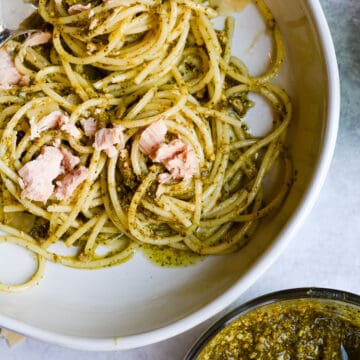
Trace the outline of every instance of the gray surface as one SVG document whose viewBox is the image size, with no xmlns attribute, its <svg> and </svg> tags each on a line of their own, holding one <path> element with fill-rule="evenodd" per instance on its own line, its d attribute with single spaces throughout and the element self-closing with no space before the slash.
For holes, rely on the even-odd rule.
<svg viewBox="0 0 360 360">
<path fill-rule="evenodd" d="M 327 180 L 315 207 L 301 230 L 280 258 L 260 280 L 238 299 L 238 304 L 265 293 L 285 288 L 305 286 L 321 286 L 341 289 L 360 293 L 359 275 L 360 271 L 360 245 L 359 241 L 360 231 L 360 145 L 360 119 L 359 115 L 360 103 L 360 43 L 359 39 L 360 27 L 360 0 L 321 0 L 333 35 L 339 61 L 342 84 L 342 110 L 339 134 L 334 159 Z M 42 359 L 59 360 L 101 360 L 105 359 L 138 360 L 158 360 L 181 359 L 186 351 L 199 335 L 214 319 L 186 333 L 164 342 L 135 350 L 115 353 L 90 353 L 71 350 L 29 339 L 14 349 L 8 349 L 4 341 L 0 339 L 0 360 L 38 360 Z"/>
</svg>

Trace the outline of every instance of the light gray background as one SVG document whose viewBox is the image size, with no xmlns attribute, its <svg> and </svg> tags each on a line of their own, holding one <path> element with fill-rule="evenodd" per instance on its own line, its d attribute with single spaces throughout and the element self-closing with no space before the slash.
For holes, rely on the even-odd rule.
<svg viewBox="0 0 360 360">
<path fill-rule="evenodd" d="M 284 288 L 307 286 L 318 286 L 335 288 L 360 293 L 360 145 L 360 39 L 360 0 L 321 0 L 334 38 L 340 69 L 342 85 L 342 112 L 337 146 L 329 175 L 317 203 L 302 229 L 279 259 L 264 276 L 257 281 L 249 290 L 238 299 L 238 304 L 256 296 Z M 7 360 L 76 360 L 102 360 L 106 359 L 137 360 L 173 360 L 181 359 L 191 345 L 205 328 L 215 320 L 213 319 L 188 332 L 161 343 L 130 351 L 110 353 L 98 352 L 94 353 L 77 351 L 60 347 L 29 339 L 14 349 L 9 349 L 4 340 L 0 340 L 0 360 Z"/>
</svg>

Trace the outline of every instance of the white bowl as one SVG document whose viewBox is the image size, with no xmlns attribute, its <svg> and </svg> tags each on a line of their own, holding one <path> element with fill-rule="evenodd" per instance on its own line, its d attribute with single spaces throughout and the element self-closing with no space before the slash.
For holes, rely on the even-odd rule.
<svg viewBox="0 0 360 360">
<path fill-rule="evenodd" d="M 319 2 L 315 0 L 269 0 L 268 3 L 280 26 L 287 46 L 287 61 L 280 80 L 290 92 L 294 104 L 295 116 L 290 130 L 291 152 L 298 175 L 287 201 L 275 217 L 271 221 L 265 221 L 247 247 L 235 254 L 224 257 L 210 257 L 192 267 L 167 269 L 154 266 L 139 254 L 127 263 L 113 268 L 96 271 L 85 271 L 70 269 L 54 264 L 48 264 L 46 276 L 38 287 L 19 295 L 0 293 L 0 326 L 46 341 L 76 348 L 90 350 L 104 350 L 127 349 L 153 343 L 176 335 L 200 323 L 223 309 L 232 302 L 256 280 L 271 265 L 300 226 L 315 202 L 328 170 L 335 144 L 339 114 L 339 83 L 337 65 L 331 36 Z M 250 65 L 261 66 L 255 62 L 267 48 L 266 41 L 260 40 L 250 52 L 250 44 L 258 32 L 259 19 L 251 5 L 239 16 L 240 22 L 234 47 Z M 4 273 L 1 267 L 10 265 L 9 278 L 25 264 L 13 250 L 1 245 L 0 250 L 0 273 Z"/>
</svg>

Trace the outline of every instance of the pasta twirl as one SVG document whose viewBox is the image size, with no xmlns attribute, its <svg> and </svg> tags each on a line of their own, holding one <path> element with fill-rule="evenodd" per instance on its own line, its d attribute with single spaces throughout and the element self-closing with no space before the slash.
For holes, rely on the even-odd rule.
<svg viewBox="0 0 360 360">
<path fill-rule="evenodd" d="M 0 90 L 0 127 L 1 220 L 0 229 L 6 233 L 0 240 L 23 246 L 38 257 L 38 269 L 27 283 L 20 285 L 0 285 L 0 290 L 16 292 L 37 284 L 43 273 L 46 259 L 76 268 L 93 269 L 114 265 L 129 259 L 140 244 L 145 243 L 154 246 L 167 246 L 200 254 L 223 254 L 235 251 L 242 247 L 259 220 L 280 205 L 287 193 L 292 178 L 291 165 L 283 146 L 286 130 L 291 119 L 292 107 L 286 92 L 271 82 L 280 69 L 284 54 L 280 33 L 275 21 L 262 1 L 254 1 L 263 15 L 273 38 L 274 55 L 272 65 L 266 73 L 256 77 L 251 76 L 242 61 L 231 55 L 231 42 L 235 20 L 226 18 L 224 30 L 216 30 L 210 20 L 218 15 L 212 8 L 193 0 L 95 0 L 84 3 L 71 1 L 39 0 L 38 11 L 45 23 L 43 31 L 49 34 L 38 43 L 12 40 L 4 51 L 11 55 L 18 79 Z M 244 116 L 251 103 L 247 97 L 251 91 L 265 97 L 274 109 L 274 127 L 268 135 L 256 138 L 246 131 Z M 264 202 L 263 180 L 278 158 L 283 159 L 284 176 L 280 188 L 270 201 Z M 78 251 L 74 256 L 58 256 L 52 246 L 59 242 Z M 58 166 L 50 162 L 56 173 L 48 176 L 45 160 L 52 154 L 58 158 Z M 42 176 L 35 175 L 32 171 L 37 167 L 44 170 Z M 148 151 L 144 144 L 145 139 L 153 141 Z"/>
</svg>

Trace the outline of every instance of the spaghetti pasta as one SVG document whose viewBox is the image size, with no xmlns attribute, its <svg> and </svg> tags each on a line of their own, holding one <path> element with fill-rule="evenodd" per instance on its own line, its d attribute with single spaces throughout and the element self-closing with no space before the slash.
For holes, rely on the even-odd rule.
<svg viewBox="0 0 360 360">
<path fill-rule="evenodd" d="M 2 208 L 0 230 L 5 233 L 0 240 L 21 246 L 36 254 L 39 268 L 26 284 L 18 285 L 0 284 L 0 290 L 14 292 L 31 287 L 42 277 L 46 260 L 81 269 L 95 269 L 125 262 L 142 243 L 191 251 L 200 254 L 224 254 L 241 249 L 259 220 L 279 206 L 287 194 L 292 178 L 291 164 L 284 149 L 285 134 L 292 115 L 291 103 L 285 91 L 270 82 L 278 74 L 284 55 L 280 32 L 270 12 L 261 0 L 254 1 L 265 19 L 274 44 L 274 60 L 266 73 L 256 77 L 251 76 L 242 61 L 231 55 L 231 42 L 234 25 L 233 18 L 226 19 L 224 30 L 216 30 L 210 20 L 217 16 L 214 9 L 195 0 L 95 0 L 86 2 L 38 0 L 38 12 L 45 22 L 43 30 L 52 33 L 50 42 L 29 46 L 26 41 L 13 40 L 6 46 L 20 75 L 28 81 L 0 89 L 0 164 Z M 28 194 L 25 173 L 35 161 L 40 162 L 51 149 L 63 159 L 58 171 L 48 182 L 51 194 L 43 201 Z M 250 103 L 247 96 L 251 91 L 265 97 L 274 109 L 274 127 L 265 137 L 254 137 L 246 131 L 245 115 Z M 162 142 L 166 147 L 179 146 L 176 161 L 184 165 L 193 156 L 193 164 L 181 175 L 174 175 L 174 159 L 156 160 L 159 154 L 145 152 L 142 142 L 146 130 L 159 123 L 167 129 Z M 283 159 L 283 179 L 279 190 L 270 201 L 265 202 L 262 189 L 264 179 L 278 158 Z M 58 243 L 77 248 L 76 256 L 59 256 L 52 246 Z M 113 137 L 111 147 L 100 147 L 97 142 L 105 134 Z M 75 171 L 85 178 L 74 185 Z M 65 165 L 65 153 L 76 165 Z M 105 254 L 98 251 L 101 247 L 106 248 Z M 52 122 L 52 126 L 45 126 L 45 121 Z M 25 220 L 19 225 L 18 217 Z"/>
</svg>

